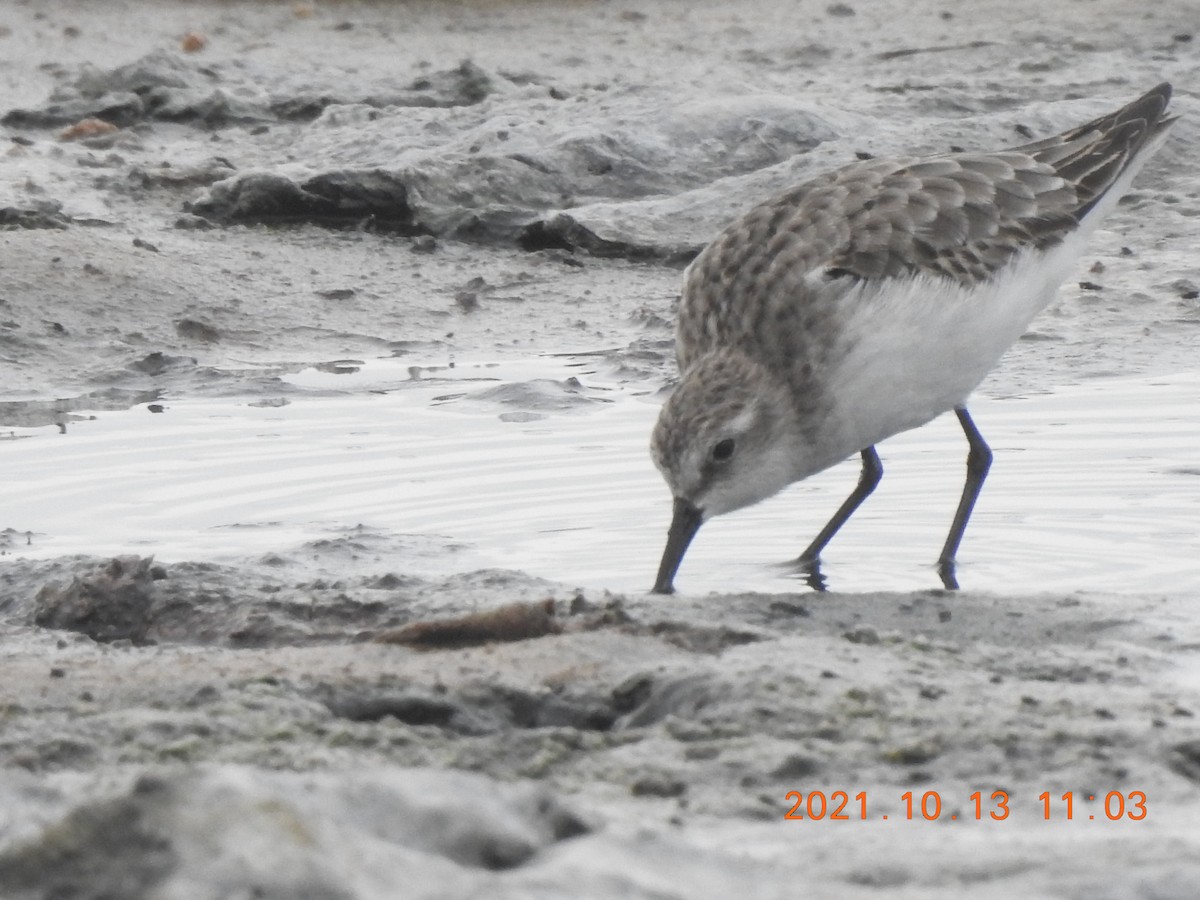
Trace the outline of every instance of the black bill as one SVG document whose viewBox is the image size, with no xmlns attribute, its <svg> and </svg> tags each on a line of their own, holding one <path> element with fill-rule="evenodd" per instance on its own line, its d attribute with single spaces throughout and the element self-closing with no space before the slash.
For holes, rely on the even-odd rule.
<svg viewBox="0 0 1200 900">
<path fill-rule="evenodd" d="M 692 540 L 703 521 L 703 514 L 701 510 L 685 499 L 676 497 L 673 508 L 673 516 L 655 584 L 652 591 L 656 593 L 669 594 L 674 592 L 673 579 Z"/>
</svg>

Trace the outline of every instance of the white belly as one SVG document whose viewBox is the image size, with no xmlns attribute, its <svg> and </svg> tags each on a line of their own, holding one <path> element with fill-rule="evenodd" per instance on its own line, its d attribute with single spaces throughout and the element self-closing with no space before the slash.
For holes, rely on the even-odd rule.
<svg viewBox="0 0 1200 900">
<path fill-rule="evenodd" d="M 890 436 L 924 424 L 957 405 L 961 405 L 1050 300 L 1076 264 L 1085 238 L 1080 233 L 1046 253 L 1037 252 L 1014 263 L 973 292 L 944 279 L 922 277 L 876 293 L 845 297 L 849 315 L 829 372 L 834 408 L 818 439 L 834 462 Z"/>
</svg>

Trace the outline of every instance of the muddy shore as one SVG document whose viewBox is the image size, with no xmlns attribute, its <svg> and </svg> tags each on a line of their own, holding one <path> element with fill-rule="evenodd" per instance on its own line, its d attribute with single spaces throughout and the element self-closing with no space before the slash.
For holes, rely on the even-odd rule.
<svg viewBox="0 0 1200 900">
<path fill-rule="evenodd" d="M 374 523 L 359 505 L 309 528 L 249 516 L 221 524 L 252 548 L 161 552 L 150 533 L 118 549 L 80 498 L 93 496 L 86 451 L 27 500 L 11 462 L 29 446 L 55 453 L 110 429 L 94 472 L 107 474 L 127 421 L 170 422 L 198 402 L 243 412 L 288 410 L 378 396 L 465 396 L 494 425 L 499 457 L 514 424 L 553 431 L 567 417 L 604 428 L 612 406 L 655 403 L 674 376 L 670 332 L 683 264 L 724 222 L 773 191 L 858 155 L 1001 146 L 1075 125 L 1166 79 L 1176 84 L 1176 134 L 1093 241 L 1084 266 L 981 390 L 997 402 L 1117 379 L 1195 373 L 1200 191 L 1192 149 L 1200 132 L 1200 17 L 1186 1 L 1129 14 L 1126 3 L 641 3 L 128 3 L 0 6 L 0 451 L 19 500 L 0 521 L 0 897 L 129 898 L 754 897 L 1192 898 L 1200 872 L 1200 630 L 1195 573 L 1182 566 L 1147 589 L 1113 576 L 1074 590 L 1006 590 L 1003 569 L 958 591 L 767 591 L 708 592 L 699 567 L 671 599 L 615 587 L 632 563 L 614 557 L 612 577 L 550 578 L 536 565 L 495 566 L 486 547 L 447 526 L 416 533 Z M 473 365 L 587 359 L 593 379 L 541 375 L 462 386 L 449 380 Z M 128 513 L 210 502 L 187 491 L 215 471 L 180 463 L 159 494 L 126 498 Z M 790 792 L 846 795 L 845 822 L 823 817 L 786 820 Z M 622 477 L 598 451 L 576 477 L 582 488 Z M 341 491 L 354 471 L 353 455 L 310 464 Z M 1154 522 L 1116 519 L 1131 544 L 1154 551 Z M 97 549 L 56 551 L 74 517 Z M 346 425 L 346 447 L 374 446 L 373 422 Z M 396 383 L 354 381 L 379 360 L 396 367 Z M 474 487 L 460 468 L 445 496 L 468 506 Z M 1164 463 L 1187 491 L 1200 457 Z M 149 482 L 175 460 L 128 463 Z M 627 517 L 661 524 L 669 511 L 649 503 Z M 1171 540 L 1196 540 L 1196 522 L 1170 521 Z M 393 444 L 401 484 L 409 438 L 401 428 Z M 214 483 L 213 494 L 255 490 L 246 480 Z M 1107 521 L 1121 512 L 1099 495 L 1088 500 Z M 517 503 L 503 531 L 529 522 Z M 281 468 L 304 449 L 282 444 Z"/>
</svg>

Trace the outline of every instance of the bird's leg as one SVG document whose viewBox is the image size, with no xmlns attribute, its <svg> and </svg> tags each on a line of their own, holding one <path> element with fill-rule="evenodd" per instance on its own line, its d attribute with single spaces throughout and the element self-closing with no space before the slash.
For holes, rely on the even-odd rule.
<svg viewBox="0 0 1200 900">
<path fill-rule="evenodd" d="M 939 573 L 946 588 L 953 590 L 958 588 L 955 572 L 955 558 L 968 521 L 992 462 L 993 454 L 972 420 L 965 407 L 956 407 L 955 412 L 969 444 L 966 479 L 958 507 L 938 562 Z"/>
<path fill-rule="evenodd" d="M 805 568 L 816 562 L 822 551 L 832 538 L 877 486 L 883 476 L 883 466 L 873 445 L 861 450 L 862 468 L 858 483 L 853 491 L 799 558 L 798 562 Z"/>
</svg>

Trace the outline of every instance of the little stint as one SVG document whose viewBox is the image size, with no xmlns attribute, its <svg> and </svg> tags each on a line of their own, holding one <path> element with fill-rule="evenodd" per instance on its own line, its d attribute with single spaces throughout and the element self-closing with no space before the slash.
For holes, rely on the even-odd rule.
<svg viewBox="0 0 1200 900">
<path fill-rule="evenodd" d="M 807 182 L 754 208 L 719 234 L 692 263 L 686 274 L 675 336 L 681 381 L 663 407 L 652 437 L 652 454 L 674 497 L 673 518 L 653 591 L 670 594 L 686 550 L 703 521 L 757 502 L 858 452 L 863 463 L 858 485 L 798 559 L 813 584 L 821 584 L 818 561 L 823 549 L 880 481 L 883 471 L 875 444 L 953 409 L 969 446 L 965 485 L 938 563 L 945 587 L 957 588 L 954 558 L 993 456 L 966 409 L 967 398 L 1075 268 L 1091 230 L 1114 207 L 1146 160 L 1162 145 L 1173 119 L 1164 116 L 1172 88 L 1164 83 L 1112 113 L 1048 139 L 997 152 L 961 152 L 922 158 L 877 158 L 856 162 Z"/>
</svg>

